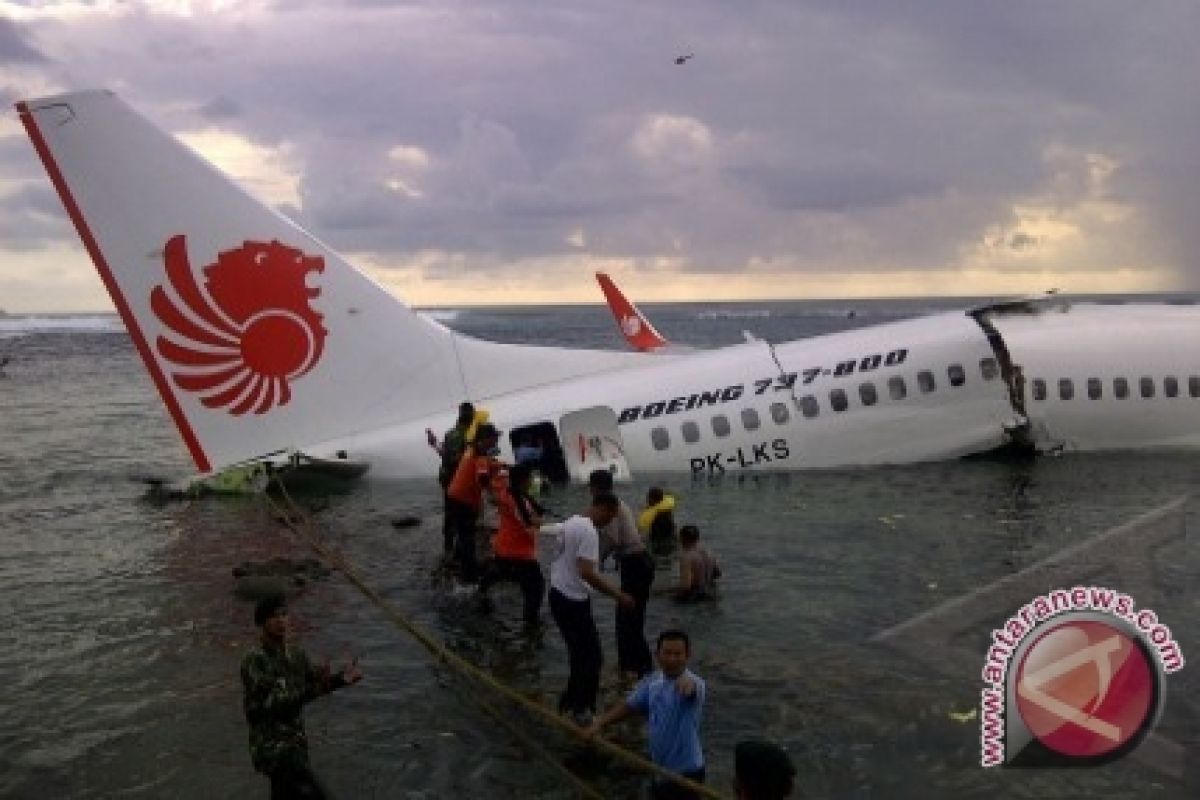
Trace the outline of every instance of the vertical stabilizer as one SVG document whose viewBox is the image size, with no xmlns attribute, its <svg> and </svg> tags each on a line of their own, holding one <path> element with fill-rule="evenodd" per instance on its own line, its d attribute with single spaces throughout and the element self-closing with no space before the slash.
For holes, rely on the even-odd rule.
<svg viewBox="0 0 1200 800">
<path fill-rule="evenodd" d="M 468 394 L 451 331 L 408 308 L 305 231 L 251 197 L 171 136 L 150 124 L 109 92 L 88 92 L 17 103 L 21 119 L 159 391 L 201 472 L 287 448 L 335 439 L 441 411 Z"/>
</svg>

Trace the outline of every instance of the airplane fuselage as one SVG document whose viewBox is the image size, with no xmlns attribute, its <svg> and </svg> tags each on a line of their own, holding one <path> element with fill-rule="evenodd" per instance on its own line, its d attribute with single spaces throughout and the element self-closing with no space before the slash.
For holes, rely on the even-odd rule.
<svg viewBox="0 0 1200 800">
<path fill-rule="evenodd" d="M 473 398 L 504 431 L 558 420 L 580 409 L 607 409 L 614 419 L 611 429 L 598 432 L 620 450 L 631 472 L 685 472 L 698 475 L 914 463 L 986 452 L 1017 442 L 1040 450 L 1091 451 L 1129 447 L 1200 447 L 1200 369 L 1191 343 L 1200 328 L 1200 310 L 1192 306 L 1071 304 L 1053 299 L 1010 312 L 988 311 L 989 322 L 1004 344 L 999 348 L 971 313 L 953 312 L 779 344 L 757 341 L 680 356 L 646 356 L 641 364 L 493 397 Z M 445 413 L 330 445 L 329 449 L 349 449 L 372 463 L 375 476 L 433 474 L 435 455 L 420 445 L 425 427 L 446 428 L 453 413 Z M 564 435 L 563 450 L 571 451 L 578 443 Z M 1129 390 L 1123 397 L 1113 392 L 1123 379 Z M 511 442 L 506 439 L 501 453 L 511 456 Z"/>
</svg>

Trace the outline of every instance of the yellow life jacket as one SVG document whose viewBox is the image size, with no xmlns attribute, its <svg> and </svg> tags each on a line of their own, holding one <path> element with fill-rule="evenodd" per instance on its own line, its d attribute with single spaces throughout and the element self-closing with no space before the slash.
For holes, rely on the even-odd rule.
<svg viewBox="0 0 1200 800">
<path fill-rule="evenodd" d="M 478 428 L 488 421 L 490 414 L 486 409 L 477 408 L 471 424 L 466 431 L 464 437 L 464 441 L 470 443 L 474 441 Z"/>
<path fill-rule="evenodd" d="M 648 534 L 655 519 L 659 513 L 673 511 L 676 505 L 675 498 L 670 495 L 664 495 L 664 498 L 658 503 L 643 510 L 640 514 L 638 520 L 638 527 L 640 532 L 644 535 Z"/>
</svg>

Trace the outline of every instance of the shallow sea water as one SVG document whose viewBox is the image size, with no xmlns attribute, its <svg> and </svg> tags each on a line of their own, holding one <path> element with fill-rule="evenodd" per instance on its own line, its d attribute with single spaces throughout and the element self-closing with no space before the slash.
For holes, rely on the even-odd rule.
<svg viewBox="0 0 1200 800">
<path fill-rule="evenodd" d="M 693 668 L 710 683 L 704 733 L 710 784 L 728 794 L 734 742 L 751 734 L 777 739 L 792 751 L 805 797 L 1191 797 L 1196 784 L 1157 772 L 1133 757 L 1087 770 L 981 770 L 978 722 L 951 718 L 977 705 L 988 631 L 1015 608 L 998 608 L 963 640 L 898 648 L 871 641 L 881 631 L 1023 568 L 1192 490 L 1200 476 L 1200 454 L 1116 454 L 1019 462 L 973 459 L 911 467 L 693 481 L 685 476 L 641 476 L 621 493 L 634 506 L 653 482 L 678 495 L 680 522 L 697 522 L 725 570 L 721 600 L 696 606 L 652 601 L 647 630 L 682 625 L 694 639 Z M 236 667 L 255 637 L 250 605 L 234 596 L 233 565 L 274 556 L 309 557 L 309 551 L 254 498 L 157 505 L 146 500 L 140 476 L 187 476 L 187 456 L 125 336 L 102 323 L 69 329 L 2 327 L 0 353 L 14 357 L 0 383 L 0 671 L 6 677 L 0 721 L 0 797 L 266 798 L 266 783 L 250 767 Z M 314 656 L 360 654 L 364 683 L 307 707 L 313 764 L 339 798 L 572 797 L 558 775 L 525 752 L 481 707 L 479 690 L 436 663 L 337 573 L 307 586 L 291 604 L 298 637 Z M 522 630 L 516 587 L 499 588 L 489 616 L 454 598 L 435 574 L 440 545 L 440 501 L 427 482 L 374 483 L 338 496 L 309 499 L 321 538 L 342 551 L 389 601 L 462 655 L 534 698 L 551 703 L 567 677 L 565 651 L 548 615 L 541 635 Z M 744 327 L 774 341 L 919 313 L 928 303 L 652 306 L 656 326 L 670 337 L 698 345 L 735 341 Z M 1197 641 L 1199 558 L 1191 545 L 1196 506 L 1188 504 L 1183 535 L 1148 553 L 1138 585 L 1119 585 L 1170 626 L 1186 657 Z M 554 335 L 570 343 L 616 347 L 603 308 L 462 311 L 446 321 L 464 331 L 509 342 Z M 610 797 L 638 797 L 641 778 L 613 762 L 584 755 L 562 736 L 505 708 L 542 745 Z M 1199 729 L 1192 709 L 1197 681 L 1191 665 L 1170 677 L 1159 733 L 1193 751 Z M 616 699 L 611 602 L 595 601 L 606 658 L 606 700 Z M 580 489 L 550 495 L 550 508 L 565 515 L 583 505 Z M 936 655 L 952 645 L 979 652 L 974 663 Z M 638 725 L 613 735 L 636 750 L 645 745 Z M 1081 579 L 1104 581 L 1107 567 L 1080 562 Z M 390 521 L 412 513 L 423 520 L 416 528 L 396 529 Z M 675 563 L 669 556 L 660 562 L 659 583 L 673 578 Z"/>
</svg>

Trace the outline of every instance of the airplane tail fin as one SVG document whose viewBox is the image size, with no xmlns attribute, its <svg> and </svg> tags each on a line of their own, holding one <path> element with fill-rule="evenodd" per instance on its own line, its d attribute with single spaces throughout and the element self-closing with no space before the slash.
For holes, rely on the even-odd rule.
<svg viewBox="0 0 1200 800">
<path fill-rule="evenodd" d="M 670 344 L 653 326 L 646 318 L 624 295 L 607 274 L 597 272 L 596 277 L 622 334 L 631 347 L 639 351 L 655 351 L 666 347 Z"/>
<path fill-rule="evenodd" d="M 288 448 L 328 441 L 441 411 L 469 394 L 454 333 L 406 306 L 305 231 L 251 197 L 187 148 L 107 92 L 85 92 L 17 103 L 20 117 L 198 468 L 204 472 Z"/>
</svg>

